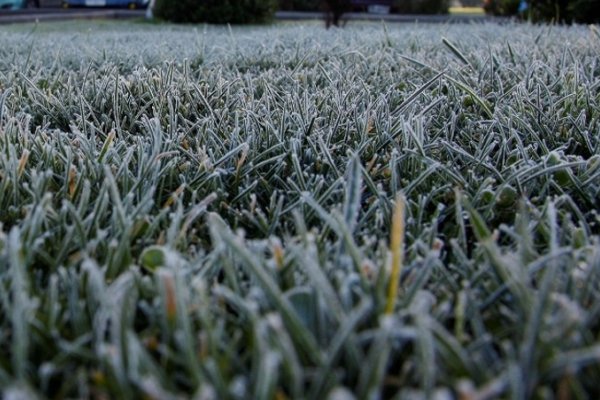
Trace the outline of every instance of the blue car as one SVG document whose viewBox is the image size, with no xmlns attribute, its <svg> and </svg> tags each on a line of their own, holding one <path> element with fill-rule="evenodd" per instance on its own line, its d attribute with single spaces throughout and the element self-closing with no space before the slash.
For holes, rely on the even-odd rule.
<svg viewBox="0 0 600 400">
<path fill-rule="evenodd" d="M 0 0 L 0 11 L 5 10 L 15 10 L 27 8 L 36 8 L 40 6 L 38 0 Z"/>
<path fill-rule="evenodd" d="M 62 4 L 63 8 L 76 7 L 99 7 L 118 8 L 141 9 L 145 8 L 149 5 L 149 0 L 63 0 Z"/>
</svg>

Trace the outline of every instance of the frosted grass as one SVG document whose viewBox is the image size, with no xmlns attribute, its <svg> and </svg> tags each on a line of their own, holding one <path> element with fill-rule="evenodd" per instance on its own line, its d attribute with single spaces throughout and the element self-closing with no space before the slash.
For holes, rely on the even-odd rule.
<svg viewBox="0 0 600 400">
<path fill-rule="evenodd" d="M 245 28 L 96 22 L 9 26 L 0 35 L 0 339 L 10 345 L 0 349 L 0 386 L 6 395 L 52 397 L 248 398 L 325 398 L 332 396 L 423 398 L 545 398 L 554 394 L 583 398 L 597 395 L 600 274 L 598 199 L 599 194 L 600 42 L 595 30 L 583 26 L 350 24 L 346 29 L 326 31 L 318 22 Z"/>
</svg>

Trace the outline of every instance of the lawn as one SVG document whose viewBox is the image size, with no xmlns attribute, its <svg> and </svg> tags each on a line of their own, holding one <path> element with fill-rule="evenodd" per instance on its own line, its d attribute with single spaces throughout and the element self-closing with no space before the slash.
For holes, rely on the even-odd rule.
<svg viewBox="0 0 600 400">
<path fill-rule="evenodd" d="M 125 22 L 80 22 L 73 23 L 3 26 L 0 32 L 0 339 L 0 386 L 6 398 L 297 399 L 405 398 L 409 399 L 596 398 L 600 395 L 600 36 L 597 27 L 475 24 L 447 25 L 355 23 L 328 31 L 315 22 L 256 27 L 175 26 Z"/>
</svg>

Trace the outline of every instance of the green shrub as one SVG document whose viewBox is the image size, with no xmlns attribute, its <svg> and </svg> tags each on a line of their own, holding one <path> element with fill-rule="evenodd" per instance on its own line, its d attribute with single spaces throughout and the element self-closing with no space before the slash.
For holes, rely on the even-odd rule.
<svg viewBox="0 0 600 400">
<path fill-rule="evenodd" d="M 448 13 L 449 5 L 449 0 L 396 0 L 392 9 L 392 12 L 404 14 L 444 14 Z"/>
<path fill-rule="evenodd" d="M 568 0 L 528 0 L 529 6 L 527 17 L 535 22 L 542 21 L 554 21 L 569 22 L 571 18 L 567 10 Z"/>
<path fill-rule="evenodd" d="M 157 0 L 154 11 L 157 18 L 172 22 L 183 23 L 194 23 L 203 22 L 221 24 L 225 23 L 238 24 L 265 23 L 271 21 L 278 6 L 278 0 L 207 0 L 203 1 L 193 0 Z"/>
<path fill-rule="evenodd" d="M 561 23 L 595 23 L 600 22 L 600 0 L 528 0 L 526 9 L 522 12 L 521 17 L 534 22 L 549 22 L 553 21 Z M 507 16 L 519 15 L 519 10 L 520 0 L 486 0 L 484 3 L 484 8 L 488 14 Z"/>
<path fill-rule="evenodd" d="M 319 11 L 322 9 L 321 5 L 321 1 L 317 0 L 280 0 L 279 5 L 280 10 L 299 11 Z"/>
<path fill-rule="evenodd" d="M 600 21 L 600 0 L 530 0 L 530 9 L 528 15 L 530 19 L 536 22 L 543 21 L 555 21 L 563 23 L 581 22 L 582 23 L 591 23 Z"/>
<path fill-rule="evenodd" d="M 587 23 L 596 23 L 600 22 L 600 0 L 577 0 L 575 1 L 571 1 L 568 6 L 568 10 L 571 15 L 572 19 L 576 22 Z"/>
<path fill-rule="evenodd" d="M 486 13 L 488 14 L 500 16 L 514 16 L 518 14 L 520 0 L 485 0 L 483 6 Z"/>
</svg>

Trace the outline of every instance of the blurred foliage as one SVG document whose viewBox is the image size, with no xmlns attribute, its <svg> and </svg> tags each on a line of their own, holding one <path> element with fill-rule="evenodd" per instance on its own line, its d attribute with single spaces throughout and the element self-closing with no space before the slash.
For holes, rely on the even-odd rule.
<svg viewBox="0 0 600 400">
<path fill-rule="evenodd" d="M 279 7 L 281 10 L 292 11 L 316 11 L 320 10 L 322 1 L 317 0 L 279 0 Z"/>
<path fill-rule="evenodd" d="M 278 0 L 209 0 L 200 2 L 195 0 L 157 0 L 154 10 L 156 17 L 170 22 L 183 23 L 191 23 L 202 22 L 223 24 L 221 23 L 241 24 L 264 23 L 272 20 L 278 5 Z"/>
<path fill-rule="evenodd" d="M 393 8 L 394 12 L 402 14 L 444 14 L 448 13 L 449 5 L 449 1 L 447 0 L 395 0 Z"/>
<path fill-rule="evenodd" d="M 484 3 L 484 9 L 490 14 L 504 16 L 514 16 L 518 15 L 522 18 L 534 22 L 584 23 L 596 23 L 600 21 L 600 0 L 530 0 L 526 2 L 522 2 L 518 0 L 486 0 Z"/>
<path fill-rule="evenodd" d="M 483 6 L 486 13 L 499 16 L 513 16 L 518 14 L 518 10 L 520 2 L 519 0 L 485 0 Z"/>
<path fill-rule="evenodd" d="M 567 9 L 574 21 L 584 23 L 596 23 L 600 22 L 600 0 L 576 0 L 575 1 L 571 1 L 567 8 Z"/>
</svg>

